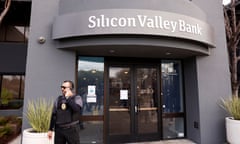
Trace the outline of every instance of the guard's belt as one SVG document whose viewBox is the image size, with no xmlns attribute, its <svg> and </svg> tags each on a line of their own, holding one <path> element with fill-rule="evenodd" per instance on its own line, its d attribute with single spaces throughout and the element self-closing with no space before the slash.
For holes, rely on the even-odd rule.
<svg viewBox="0 0 240 144">
<path fill-rule="evenodd" d="M 70 128 L 70 127 L 75 125 L 79 123 L 79 121 L 73 121 L 75 122 L 70 122 L 72 123 L 58 125 L 58 127 L 63 128 Z"/>
</svg>

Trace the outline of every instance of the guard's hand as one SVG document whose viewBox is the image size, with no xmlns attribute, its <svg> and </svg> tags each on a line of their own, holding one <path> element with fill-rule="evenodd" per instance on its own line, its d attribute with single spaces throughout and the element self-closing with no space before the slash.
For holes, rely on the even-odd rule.
<svg viewBox="0 0 240 144">
<path fill-rule="evenodd" d="M 52 139 L 53 131 L 48 131 L 47 135 L 49 139 Z"/>
<path fill-rule="evenodd" d="M 69 89 L 71 88 L 66 88 L 66 92 L 65 95 L 66 97 L 70 97 L 73 96 L 73 92 Z"/>
</svg>

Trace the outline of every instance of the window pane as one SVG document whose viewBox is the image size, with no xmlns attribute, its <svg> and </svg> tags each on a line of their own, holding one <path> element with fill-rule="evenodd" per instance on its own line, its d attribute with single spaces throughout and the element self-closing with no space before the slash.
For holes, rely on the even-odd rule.
<svg viewBox="0 0 240 144">
<path fill-rule="evenodd" d="M 24 84 L 24 79 L 21 78 L 24 76 L 14 75 L 4 75 L 2 76 L 1 91 L 1 109 L 15 109 L 19 108 L 23 106 Z"/>
<path fill-rule="evenodd" d="M 103 94 L 104 84 L 103 76 L 104 70 L 104 59 L 101 57 L 79 57 L 78 62 L 78 85 L 77 92 L 82 96 L 84 104 L 83 105 L 83 115 L 103 115 L 103 98 L 104 92 Z"/>
<path fill-rule="evenodd" d="M 130 95 L 131 89 L 131 85 L 130 80 L 131 82 L 130 68 L 126 67 L 110 67 L 109 70 L 109 121 L 109 135 L 130 134 L 131 127 L 131 120 L 130 113 L 131 101 L 130 103 L 131 97 L 130 99 L 131 93 Z M 121 92 L 125 92 L 125 94 L 121 94 Z"/>
<path fill-rule="evenodd" d="M 139 111 L 137 115 L 138 119 L 138 132 L 143 134 L 146 133 L 157 133 L 158 131 L 158 116 L 157 111 L 158 113 L 157 94 L 157 88 L 157 81 L 156 83 L 157 77 L 157 69 L 155 68 L 137 68 L 137 101 L 139 109 Z"/>
<path fill-rule="evenodd" d="M 184 119 L 182 118 L 164 118 L 163 121 L 163 138 L 166 139 L 176 138 L 180 138 L 184 137 Z"/>
<path fill-rule="evenodd" d="M 0 25 L 0 42 L 5 40 L 5 36 L 6 30 L 4 26 L 2 25 Z"/>
<path fill-rule="evenodd" d="M 3 76 L 2 85 L 2 93 L 1 93 L 3 97 L 4 91 L 8 93 L 9 97 L 15 98 L 15 99 L 19 98 L 19 94 L 20 82 L 20 76 Z"/>
<path fill-rule="evenodd" d="M 80 133 L 81 139 L 80 137 L 81 144 L 103 144 L 103 122 L 101 121 L 88 121 L 84 123 L 85 129 L 82 129 L 80 132 Z"/>
<path fill-rule="evenodd" d="M 163 103 L 163 112 L 166 113 L 184 112 L 183 101 L 182 87 L 181 74 L 181 65 L 179 61 L 163 61 L 162 66 L 162 87 L 163 99 L 162 97 Z"/>
<path fill-rule="evenodd" d="M 0 41 L 9 42 L 19 42 L 24 43 L 28 41 L 29 29 L 29 27 L 25 26 L 13 26 L 7 25 L 9 26 L 2 26 L 0 29 Z"/>
<path fill-rule="evenodd" d="M 24 92 L 25 80 L 25 76 L 22 76 L 21 80 L 21 84 L 20 87 L 21 85 L 20 95 L 20 99 L 23 99 L 24 97 Z"/>
</svg>

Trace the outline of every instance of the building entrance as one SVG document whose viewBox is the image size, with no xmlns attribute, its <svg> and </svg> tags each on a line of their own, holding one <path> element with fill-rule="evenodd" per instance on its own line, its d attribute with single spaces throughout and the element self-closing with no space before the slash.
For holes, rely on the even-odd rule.
<svg viewBox="0 0 240 144">
<path fill-rule="evenodd" d="M 179 61 L 162 61 L 154 64 L 144 63 L 112 64 L 107 65 L 108 72 L 107 97 L 107 110 L 106 114 L 107 120 L 107 137 L 108 143 L 115 143 L 134 142 L 166 139 L 184 137 L 184 119 L 183 100 L 181 86 L 181 66 Z"/>
</svg>

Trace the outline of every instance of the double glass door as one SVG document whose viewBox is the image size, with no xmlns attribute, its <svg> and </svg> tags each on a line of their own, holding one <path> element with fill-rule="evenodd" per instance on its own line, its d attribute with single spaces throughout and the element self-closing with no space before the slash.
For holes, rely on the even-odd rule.
<svg viewBox="0 0 240 144">
<path fill-rule="evenodd" d="M 110 65 L 108 68 L 108 83 L 107 110 L 107 119 L 108 123 L 107 134 L 108 143 L 125 143 L 129 142 L 157 140 L 164 139 L 164 134 L 166 130 L 164 130 L 164 122 L 169 119 L 172 120 L 172 117 L 168 118 L 168 112 L 163 111 L 167 105 L 163 102 L 166 100 L 163 95 L 162 87 L 164 70 L 162 72 L 162 64 L 155 64 L 157 65 L 148 66 L 134 65 L 118 66 Z M 178 84 L 175 84 L 178 88 L 180 84 L 178 80 Z M 166 102 L 172 101 L 169 98 Z M 182 120 L 180 125 L 182 126 L 183 122 Z M 177 113 L 175 111 L 174 114 L 170 116 L 172 116 Z M 172 127 L 175 129 L 176 125 Z M 181 103 L 182 101 L 176 102 Z M 180 130 L 183 131 L 183 128 Z M 166 82 L 165 88 L 167 84 Z"/>
</svg>

